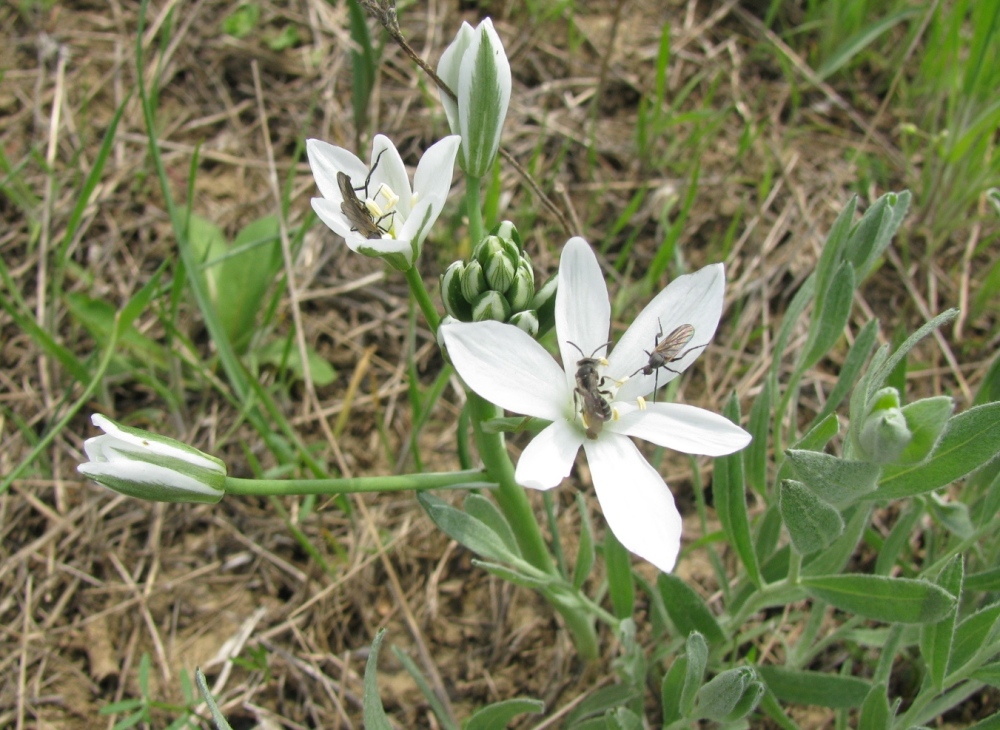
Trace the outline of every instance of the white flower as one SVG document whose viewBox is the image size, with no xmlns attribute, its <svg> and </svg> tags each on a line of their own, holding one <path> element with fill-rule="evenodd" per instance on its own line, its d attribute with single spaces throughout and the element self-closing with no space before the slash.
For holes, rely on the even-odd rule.
<svg viewBox="0 0 1000 730">
<path fill-rule="evenodd" d="M 443 138 L 426 150 L 416 169 L 412 188 L 403 162 L 393 143 L 383 135 L 376 135 L 373 141 L 371 163 L 366 165 L 350 151 L 315 139 L 307 139 L 307 155 L 314 178 L 323 197 L 312 199 L 312 207 L 326 225 L 344 238 L 351 250 L 371 256 L 383 258 L 395 268 L 405 271 L 411 267 L 418 256 L 424 239 L 441 212 L 452 183 L 454 163 L 461 139 L 454 135 Z M 357 198 L 365 207 L 372 226 L 367 235 L 344 212 L 344 195 L 338 182 L 338 171 L 346 174 Z"/>
<path fill-rule="evenodd" d="M 502 44 L 490 19 L 486 18 L 474 29 L 464 21 L 455 39 L 445 50 L 438 63 L 437 74 L 456 94 L 457 102 L 442 91 L 441 96 L 451 131 L 462 136 L 462 166 L 473 177 L 482 177 L 490 171 L 499 146 L 501 132 L 508 109 L 512 83 L 510 67 Z"/>
<path fill-rule="evenodd" d="M 608 338 L 611 311 L 605 281 L 594 253 L 584 239 L 576 237 L 567 242 L 561 257 L 555 309 L 556 331 L 565 371 L 534 339 L 516 327 L 495 322 L 450 323 L 441 328 L 449 356 L 461 377 L 480 396 L 511 411 L 551 421 L 528 445 L 517 464 L 515 479 L 524 486 L 544 490 L 557 486 L 570 472 L 581 444 L 586 452 L 597 496 L 610 528 L 625 547 L 667 572 L 673 568 L 680 546 L 681 520 L 672 496 L 660 475 L 650 466 L 629 437 L 635 436 L 684 453 L 718 456 L 738 451 L 750 442 L 749 434 L 722 416 L 692 406 L 670 403 L 638 404 L 635 400 L 652 392 L 655 374 L 627 377 L 647 363 L 658 332 L 668 333 L 682 324 L 693 325 L 695 333 L 684 356 L 668 365 L 679 373 L 691 364 L 714 334 L 722 312 L 724 283 L 724 267 L 719 263 L 678 278 L 652 300 L 597 369 L 613 415 L 602 424 L 590 422 L 591 438 L 581 417 L 581 397 L 575 393 L 578 362 L 585 355 L 600 358 Z M 659 373 L 660 385 L 677 376 L 664 368 Z"/>
<path fill-rule="evenodd" d="M 153 501 L 217 503 L 225 495 L 224 487 L 227 471 L 224 462 L 176 440 L 118 424 L 96 413 L 92 418 L 94 425 L 102 429 L 106 434 L 85 440 L 84 446 L 89 462 L 78 465 L 79 472 L 108 488 L 126 495 Z"/>
</svg>

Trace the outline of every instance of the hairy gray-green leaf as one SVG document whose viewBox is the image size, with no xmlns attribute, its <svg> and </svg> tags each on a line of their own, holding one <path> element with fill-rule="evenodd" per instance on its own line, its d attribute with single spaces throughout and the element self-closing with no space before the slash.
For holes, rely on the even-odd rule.
<svg viewBox="0 0 1000 730">
<path fill-rule="evenodd" d="M 541 700 L 516 698 L 495 703 L 482 708 L 472 715 L 465 726 L 465 730 L 505 730 L 509 724 L 516 716 L 526 713 L 538 714 L 544 712 L 544 704 Z"/>
<path fill-rule="evenodd" d="M 926 581 L 870 575 L 846 574 L 802 578 L 802 584 L 806 591 L 843 611 L 867 618 L 892 623 L 928 623 L 940 620 L 954 607 L 956 597 L 940 587 Z"/>
<path fill-rule="evenodd" d="M 804 705 L 815 705 L 832 708 L 845 708 L 858 707 L 863 703 L 871 688 L 869 683 L 857 677 L 767 665 L 762 665 L 757 668 L 767 686 L 779 700 Z"/>
<path fill-rule="evenodd" d="M 886 467 L 880 480 L 878 489 L 867 497 L 871 499 L 893 499 L 921 494 L 947 485 L 977 468 L 1000 452 L 1000 401 L 971 408 L 951 418 L 931 454 L 925 461 L 911 465 Z"/>
<path fill-rule="evenodd" d="M 378 654 L 386 631 L 383 627 L 377 634 L 372 644 L 366 664 L 363 685 L 363 714 L 365 727 L 372 730 L 393 730 L 384 709 L 379 694 L 377 682 L 377 668 Z"/>
<path fill-rule="evenodd" d="M 784 479 L 781 483 L 779 501 L 781 515 L 796 550 L 803 555 L 818 551 L 828 546 L 844 532 L 844 523 L 839 511 L 819 498 L 815 493 L 799 482 Z"/>
<path fill-rule="evenodd" d="M 868 462 L 850 461 L 826 453 L 794 449 L 789 449 L 786 453 L 798 478 L 819 497 L 830 504 L 837 506 L 844 506 L 873 491 L 880 473 L 880 466 Z"/>
<path fill-rule="evenodd" d="M 952 609 L 945 617 L 933 624 L 927 624 L 921 627 L 920 650 L 930 670 L 930 675 L 935 687 L 940 690 L 943 686 L 953 642 L 957 612 L 957 609 Z M 964 568 L 963 555 L 956 555 L 942 570 L 936 580 L 937 585 L 956 597 L 961 597 Z"/>
<path fill-rule="evenodd" d="M 700 632 L 710 643 L 718 645 L 725 642 L 725 635 L 715 617 L 697 593 L 683 580 L 671 574 L 661 573 L 657 580 L 659 591 L 667 611 L 678 632 L 682 635 Z"/>
<path fill-rule="evenodd" d="M 756 689 L 752 686 L 756 683 L 757 675 L 753 667 L 743 666 L 727 670 L 719 674 L 701 688 L 697 694 L 695 712 L 697 717 L 718 720 L 727 719 L 737 706 L 748 689 L 756 694 Z"/>
<path fill-rule="evenodd" d="M 891 717 L 890 709 L 885 685 L 880 683 L 871 688 L 861 707 L 857 726 L 858 730 L 889 730 Z"/>
</svg>

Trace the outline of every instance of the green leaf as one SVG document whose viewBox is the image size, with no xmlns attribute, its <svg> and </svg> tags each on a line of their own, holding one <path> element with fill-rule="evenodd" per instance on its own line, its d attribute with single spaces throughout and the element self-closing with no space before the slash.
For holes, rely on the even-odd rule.
<svg viewBox="0 0 1000 730">
<path fill-rule="evenodd" d="M 708 661 L 708 646 L 703 636 L 697 632 L 691 632 L 686 642 L 686 662 L 683 686 L 680 693 L 680 711 L 683 717 L 689 716 L 693 710 L 698 692 L 702 685 Z"/>
<path fill-rule="evenodd" d="M 850 313 L 855 287 L 855 280 L 853 268 L 849 262 L 843 262 L 835 274 L 826 295 L 822 300 L 822 309 L 811 324 L 807 343 L 796 369 L 800 373 L 811 367 L 823 357 L 836 343 L 842 335 Z"/>
<path fill-rule="evenodd" d="M 715 720 L 730 720 L 733 713 L 737 711 L 745 695 L 748 691 L 759 700 L 757 673 L 752 666 L 743 666 L 727 670 L 719 674 L 701 688 L 698 693 L 694 712 L 697 717 Z"/>
<path fill-rule="evenodd" d="M 955 630 L 948 670 L 949 675 L 964 668 L 981 650 L 988 649 L 996 643 L 998 631 L 1000 627 L 1000 604 L 994 604 L 978 611 L 960 622 Z"/>
<path fill-rule="evenodd" d="M 491 704 L 479 710 L 469 718 L 464 730 L 505 730 L 510 722 L 518 715 L 526 713 L 538 714 L 544 712 L 544 703 L 540 700 L 516 698 Z"/>
<path fill-rule="evenodd" d="M 506 518 L 496 505 L 484 496 L 472 493 L 467 495 L 463 503 L 463 508 L 466 513 L 483 523 L 491 530 L 500 537 L 509 551 L 514 554 L 520 556 L 521 552 L 512 529 Z"/>
<path fill-rule="evenodd" d="M 746 568 L 750 578 L 757 587 L 761 585 L 760 571 L 752 540 L 746 503 L 746 485 L 743 473 L 743 456 L 741 451 L 716 459 L 713 486 L 716 512 L 728 539 Z M 732 423 L 740 424 L 739 401 L 734 392 L 730 397 L 724 409 L 724 414 Z"/>
<path fill-rule="evenodd" d="M 970 676 L 972 678 L 986 683 L 996 688 L 1000 688 L 1000 662 L 996 662 L 981 667 L 972 672 Z"/>
<path fill-rule="evenodd" d="M 833 224 L 828 235 L 816 266 L 816 308 L 813 315 L 814 323 L 818 318 L 818 312 L 822 311 L 827 293 L 843 259 L 843 253 L 851 231 L 857 204 L 857 195 L 850 199 Z"/>
<path fill-rule="evenodd" d="M 1000 730 L 1000 713 L 996 713 L 969 727 L 967 730 Z"/>
<path fill-rule="evenodd" d="M 657 584 L 661 597 L 672 622 L 680 635 L 688 635 L 694 632 L 700 633 L 712 644 L 719 646 L 725 643 L 726 637 L 715 617 L 697 593 L 686 582 L 672 574 L 661 573 L 658 577 Z"/>
<path fill-rule="evenodd" d="M 420 669 L 410 656 L 399 647 L 393 646 L 392 650 L 394 655 L 414 681 L 427 702 L 442 728 L 446 730 L 459 730 L 448 709 L 437 695 Z M 365 678 L 367 691 L 367 679 L 368 675 L 367 668 Z M 368 726 L 366 722 L 366 730 Z"/>
<path fill-rule="evenodd" d="M 762 665 L 757 667 L 768 688 L 779 700 L 802 705 L 816 705 L 835 709 L 857 707 L 861 705 L 871 690 L 871 684 L 856 677 L 773 666 Z"/>
<path fill-rule="evenodd" d="M 802 586 L 812 595 L 826 601 L 840 610 L 867 618 L 892 623 L 915 623 L 924 624 L 940 620 L 953 608 L 956 600 L 955 596 L 940 587 L 926 581 L 882 576 L 849 574 L 802 578 Z"/>
<path fill-rule="evenodd" d="M 641 695 L 641 690 L 622 684 L 618 684 L 597 689 L 586 697 L 566 719 L 565 727 L 570 728 L 586 718 L 598 715 L 602 715 L 609 710 L 626 705 L 632 700 Z"/>
<path fill-rule="evenodd" d="M 830 392 L 822 409 L 813 422 L 818 423 L 832 414 L 841 404 L 853 386 L 870 354 L 879 332 L 879 322 L 877 317 L 869 320 L 857 335 L 853 344 L 844 362 L 839 369 L 839 375 L 837 383 Z M 758 436 L 754 435 L 755 441 Z"/>
<path fill-rule="evenodd" d="M 880 683 L 871 688 L 861 707 L 857 728 L 859 730 L 889 730 L 892 717 L 886 692 L 886 686 Z"/>
<path fill-rule="evenodd" d="M 222 713 L 210 691 L 207 684 L 207 679 L 199 667 L 196 671 L 196 683 L 203 698 L 208 706 L 217 730 L 232 730 L 232 728 Z"/>
<path fill-rule="evenodd" d="M 763 389 L 754 400 L 750 413 L 748 430 L 752 437 L 752 441 L 744 450 L 747 479 L 753 489 L 760 495 L 765 495 L 767 491 L 768 448 L 770 432 L 770 421 L 773 398 L 771 380 L 766 378 Z"/>
<path fill-rule="evenodd" d="M 885 385 L 885 380 L 898 364 L 909 352 L 912 348 L 936 329 L 955 319 L 959 313 L 958 309 L 952 308 L 938 315 L 925 324 L 912 335 L 890 356 L 873 369 L 871 377 L 866 382 L 865 402 Z M 855 419 L 853 399 L 851 417 Z"/>
<path fill-rule="evenodd" d="M 260 7 L 254 3 L 245 3 L 240 5 L 228 16 L 222 21 L 222 29 L 224 33 L 238 39 L 246 38 L 255 28 L 260 19 Z"/>
<path fill-rule="evenodd" d="M 825 550 L 814 554 L 805 563 L 802 569 L 802 574 L 808 576 L 815 576 L 835 574 L 841 571 L 851 558 L 865 529 L 868 525 L 872 506 L 866 505 L 856 505 L 844 511 L 843 516 L 847 522 L 844 533 Z"/>
<path fill-rule="evenodd" d="M 501 537 L 483 522 L 449 505 L 439 498 L 426 492 L 422 492 L 417 495 L 419 501 L 435 524 L 450 537 L 479 555 L 488 559 L 515 565 L 528 565 L 508 548 Z"/>
<path fill-rule="evenodd" d="M 681 704 L 682 694 L 685 690 L 688 673 L 689 659 L 685 654 L 676 658 L 663 678 L 661 685 L 661 709 L 663 716 L 663 725 L 666 726 L 681 719 L 687 714 L 682 715 L 682 708 Z"/>
<path fill-rule="evenodd" d="M 928 497 L 927 505 L 929 513 L 950 532 L 961 539 L 967 539 L 973 536 L 975 532 L 969 510 L 969 506 L 961 502 L 947 501 L 936 493 L 931 493 Z"/>
<path fill-rule="evenodd" d="M 919 12 L 917 8 L 908 8 L 889 15 L 874 23 L 866 24 L 857 32 L 845 40 L 831 53 L 816 71 L 818 78 L 824 80 L 844 66 L 870 46 L 874 45 L 874 41 L 881 35 Z"/>
<path fill-rule="evenodd" d="M 851 234 L 844 252 L 845 259 L 852 263 L 859 282 L 865 279 L 870 273 L 897 231 L 909 207 L 911 196 L 908 190 L 898 193 L 887 193 L 882 196 L 868 209 Z"/>
<path fill-rule="evenodd" d="M 780 487 L 779 506 L 783 520 L 796 550 L 803 555 L 809 554 L 827 547 L 844 532 L 844 523 L 838 510 L 821 500 L 816 494 L 801 483 L 790 480 L 783 480 Z"/>
<path fill-rule="evenodd" d="M 379 630 L 372 644 L 366 664 L 363 686 L 363 711 L 365 728 L 369 730 L 393 730 L 384 709 L 379 694 L 377 682 L 377 665 L 378 655 L 386 630 L 384 628 Z"/>
<path fill-rule="evenodd" d="M 977 592 L 996 591 L 1000 590 L 1000 567 L 972 574 L 966 577 L 964 583 L 964 587 L 971 592 Z"/>
<path fill-rule="evenodd" d="M 922 461 L 933 449 L 953 412 L 954 400 L 949 396 L 938 396 L 920 400 L 902 407 L 902 412 L 912 436 L 912 440 L 899 457 L 899 463 L 908 464 Z"/>
<path fill-rule="evenodd" d="M 897 563 L 904 548 L 907 547 L 912 535 L 913 528 L 924 512 L 924 503 L 923 499 L 919 499 L 900 515 L 878 553 L 874 573 L 880 575 L 888 575 Z"/>
<path fill-rule="evenodd" d="M 939 690 L 943 688 L 953 642 L 957 612 L 957 605 L 944 618 L 933 624 L 927 624 L 921 627 L 920 647 L 921 653 L 930 670 L 929 674 L 935 687 Z M 962 585 L 964 573 L 963 555 L 958 554 L 942 569 L 935 583 L 950 594 L 960 598 L 962 594 Z"/>
<path fill-rule="evenodd" d="M 280 340 L 272 340 L 255 352 L 261 362 L 277 368 L 288 368 L 298 380 L 304 380 L 305 374 L 298 348 L 295 344 Z M 337 378 L 337 372 L 312 346 L 307 344 L 306 349 L 307 362 L 313 383 L 317 386 L 325 386 L 331 384 Z"/>
<path fill-rule="evenodd" d="M 626 619 L 633 615 L 635 598 L 630 556 L 628 552 L 615 537 L 609 528 L 605 533 L 604 551 L 605 563 L 608 580 L 608 589 L 615 615 L 618 619 Z"/>
<path fill-rule="evenodd" d="M 580 517 L 580 536 L 576 562 L 574 566 L 573 585 L 574 589 L 580 589 L 583 585 L 590 573 L 595 559 L 595 552 L 593 536 L 593 530 L 587 505 L 582 493 L 577 491 L 576 498 L 577 507 Z"/>
<path fill-rule="evenodd" d="M 869 462 L 849 461 L 826 453 L 795 449 L 789 449 L 786 454 L 796 475 L 817 496 L 828 503 L 837 506 L 845 506 L 874 491 L 880 472 L 880 466 Z"/>
<path fill-rule="evenodd" d="M 948 485 L 977 468 L 996 455 L 1000 448 L 1000 401 L 971 408 L 951 418 L 948 422 L 944 432 L 928 459 L 920 464 L 901 466 L 889 466 L 885 468 L 877 490 L 869 495 L 870 499 L 896 499 L 924 493 Z"/>
<path fill-rule="evenodd" d="M 351 51 L 352 103 L 356 131 L 367 129 L 367 111 L 371 92 L 374 87 L 377 70 L 379 54 L 374 50 L 367 22 L 367 15 L 356 0 L 351 0 L 347 3 L 349 15 L 351 40 L 356 44 Z"/>
<path fill-rule="evenodd" d="M 268 216 L 251 223 L 241 230 L 224 256 L 210 261 L 210 265 L 217 269 L 215 305 L 219 320 L 237 351 L 244 351 L 255 330 L 255 323 L 268 289 L 275 279 L 282 264 L 279 222 L 276 216 Z"/>
</svg>

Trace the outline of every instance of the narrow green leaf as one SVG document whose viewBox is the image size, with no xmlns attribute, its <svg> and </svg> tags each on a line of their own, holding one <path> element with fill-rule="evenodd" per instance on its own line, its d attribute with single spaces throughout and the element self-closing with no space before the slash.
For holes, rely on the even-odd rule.
<svg viewBox="0 0 1000 730">
<path fill-rule="evenodd" d="M 754 400 L 750 413 L 748 430 L 752 437 L 752 441 L 744 451 L 747 479 L 753 489 L 760 495 L 767 495 L 767 486 L 768 448 L 770 432 L 770 423 L 773 393 L 770 379 L 765 379 L 763 389 Z"/>
<path fill-rule="evenodd" d="M 875 369 L 872 376 L 867 382 L 866 401 L 885 384 L 886 379 L 900 361 L 923 339 L 929 335 L 936 329 L 955 319 L 959 313 L 958 309 L 952 308 L 936 316 L 920 328 L 912 335 L 889 357 Z M 852 406 L 852 418 L 854 418 L 854 410 Z"/>
<path fill-rule="evenodd" d="M 853 227 L 853 220 L 857 205 L 857 195 L 850 199 L 836 219 L 829 232 L 816 267 L 816 311 L 822 311 L 827 293 L 843 259 L 843 254 L 851 231 Z M 818 315 L 814 313 L 814 324 Z"/>
<path fill-rule="evenodd" d="M 955 630 L 948 670 L 949 675 L 964 668 L 979 652 L 992 646 L 997 641 L 997 634 L 1000 629 L 1000 604 L 994 604 L 978 611 L 960 622 Z"/>
<path fill-rule="evenodd" d="M 820 498 L 830 504 L 838 506 L 845 506 L 874 491 L 880 472 L 880 466 L 868 462 L 850 461 L 822 452 L 793 449 L 789 449 L 786 453 L 794 472 L 802 482 Z"/>
<path fill-rule="evenodd" d="M 787 307 L 780 327 L 775 342 L 772 358 L 770 377 L 776 378 L 780 369 L 786 347 L 799 318 L 815 295 L 817 290 L 816 273 L 814 272 L 805 280 L 800 288 L 795 294 Z"/>
<path fill-rule="evenodd" d="M 694 632 L 699 632 L 713 645 L 720 646 L 725 643 L 725 635 L 715 617 L 697 593 L 684 581 L 674 575 L 661 573 L 658 577 L 657 583 L 661 597 L 672 622 L 680 635 L 688 635 Z"/>
<path fill-rule="evenodd" d="M 823 308 L 811 324 L 807 344 L 796 370 L 801 372 L 811 367 L 823 357 L 836 343 L 842 335 L 850 313 L 855 287 L 855 280 L 853 268 L 850 263 L 844 261 L 838 269 L 833 278 L 826 296 L 823 300 Z"/>
<path fill-rule="evenodd" d="M 833 74 L 874 43 L 879 36 L 911 17 L 918 12 L 918 8 L 908 8 L 891 14 L 873 23 L 864 25 L 860 30 L 842 42 L 826 59 L 816 71 L 817 76 L 823 81 Z"/>
<path fill-rule="evenodd" d="M 985 665 L 977 669 L 971 673 L 970 678 L 984 682 L 996 688 L 1000 688 L 1000 662 Z"/>
<path fill-rule="evenodd" d="M 398 647 L 392 646 L 393 653 L 417 685 L 421 693 L 427 701 L 441 726 L 446 730 L 459 730 L 458 725 L 451 716 L 447 708 L 432 688 L 429 682 L 417 665 L 407 653 Z M 367 687 L 368 672 L 366 667 L 365 684 L 365 700 L 368 696 Z M 366 730 L 369 726 L 365 715 Z"/>
<path fill-rule="evenodd" d="M 826 601 L 840 610 L 860 616 L 889 623 L 914 623 L 923 624 L 940 620 L 953 608 L 956 600 L 955 596 L 940 587 L 926 581 L 870 575 L 847 574 L 802 578 L 802 586 L 812 595 Z"/>
<path fill-rule="evenodd" d="M 880 683 L 871 688 L 861 707 L 857 728 L 859 730 L 890 730 L 891 713 L 885 685 Z"/>
<path fill-rule="evenodd" d="M 730 720 L 732 715 L 737 709 L 748 690 L 759 698 L 759 694 L 755 688 L 757 676 L 755 669 L 750 666 L 741 666 L 720 673 L 701 688 L 698 693 L 694 712 L 698 718 L 706 718 L 714 720 Z"/>
<path fill-rule="evenodd" d="M 595 558 L 595 552 L 593 536 L 593 529 L 585 499 L 581 493 L 577 491 L 576 498 L 577 507 L 580 518 L 580 535 L 576 561 L 574 566 L 573 581 L 574 588 L 580 589 L 590 574 Z"/>
<path fill-rule="evenodd" d="M 567 718 L 565 727 L 572 727 L 584 719 L 596 715 L 602 715 L 607 711 L 627 704 L 636 697 L 641 695 L 641 690 L 622 684 L 618 684 L 601 688 L 593 692 L 584 699 Z"/>
<path fill-rule="evenodd" d="M 964 582 L 964 586 L 968 591 L 973 592 L 1000 591 L 1000 567 L 972 574 L 966 577 Z"/>
<path fill-rule="evenodd" d="M 489 705 L 479 710 L 469 718 L 464 730 L 505 730 L 513 719 L 521 714 L 527 713 L 538 714 L 544 712 L 544 702 L 533 699 L 514 698 Z"/>
<path fill-rule="evenodd" d="M 864 280 L 870 273 L 897 231 L 908 210 L 911 198 L 909 191 L 897 193 L 889 192 L 880 197 L 866 212 L 859 224 L 852 233 L 845 249 L 845 258 L 852 263 L 859 282 Z"/>
<path fill-rule="evenodd" d="M 936 446 L 926 461 L 913 465 L 886 467 L 877 490 L 867 497 L 871 499 L 896 499 L 924 493 L 947 485 L 977 468 L 996 455 L 1000 449 L 1000 401 L 971 408 L 951 418 Z"/>
<path fill-rule="evenodd" d="M 844 532 L 844 523 L 839 511 L 819 498 L 814 492 L 801 483 L 791 480 L 783 480 L 780 487 L 779 504 L 781 515 L 796 550 L 803 555 L 809 554 L 827 547 Z"/>
<path fill-rule="evenodd" d="M 853 344 L 843 364 L 839 369 L 840 373 L 836 384 L 830 392 L 824 405 L 814 422 L 818 423 L 832 414 L 838 408 L 853 386 L 870 354 L 879 332 L 879 321 L 876 317 L 869 320 L 857 335 Z"/>
<path fill-rule="evenodd" d="M 463 508 L 466 513 L 483 523 L 502 539 L 507 549 L 512 553 L 520 557 L 521 553 L 512 529 L 506 518 L 499 509 L 492 501 L 481 495 L 472 493 L 467 495 L 463 503 Z"/>
<path fill-rule="evenodd" d="M 664 726 L 683 718 L 681 706 L 682 694 L 685 688 L 688 671 L 689 659 L 685 654 L 676 658 L 663 678 L 661 685 L 661 706 Z"/>
<path fill-rule="evenodd" d="M 920 647 L 921 653 L 930 670 L 929 674 L 935 687 L 939 690 L 943 688 L 954 636 L 957 611 L 957 605 L 943 618 L 934 624 L 926 624 L 921 627 Z M 962 585 L 964 574 L 964 565 L 963 556 L 959 553 L 942 570 L 935 583 L 950 594 L 960 599 L 962 593 Z"/>
<path fill-rule="evenodd" d="M 204 674 L 199 667 L 196 671 L 196 683 L 203 698 L 208 706 L 217 730 L 232 730 L 232 728 L 222 713 L 210 691 Z M 380 730 L 376 724 L 372 726 L 376 730 Z"/>
<path fill-rule="evenodd" d="M 761 665 L 757 668 L 768 688 L 779 700 L 800 705 L 816 705 L 835 709 L 857 707 L 861 705 L 871 690 L 871 685 L 867 682 L 855 677 L 774 666 Z"/>
<path fill-rule="evenodd" d="M 680 695 L 680 710 L 682 716 L 687 717 L 692 713 L 698 692 L 702 685 L 708 661 L 709 650 L 704 636 L 697 632 L 692 632 L 687 639 L 685 656 L 687 660 L 683 685 Z"/>
<path fill-rule="evenodd" d="M 750 578 L 757 587 L 761 585 L 760 571 L 752 540 L 746 503 L 746 485 L 743 472 L 743 455 L 741 451 L 716 459 L 713 489 L 716 511 L 728 539 L 746 568 Z M 734 392 L 730 397 L 724 409 L 724 415 L 738 425 L 740 421 L 739 404 Z"/>
<path fill-rule="evenodd" d="M 605 533 L 604 549 L 605 565 L 607 573 L 609 594 L 616 617 L 620 619 L 630 618 L 633 614 L 635 598 L 634 584 L 631 568 L 631 560 L 628 552 L 615 537 L 609 528 Z"/>
<path fill-rule="evenodd" d="M 365 727 L 371 730 L 393 730 L 384 709 L 379 694 L 377 682 L 377 667 L 378 655 L 386 630 L 384 628 L 379 630 L 372 644 L 366 664 L 363 686 L 363 711 Z"/>
<path fill-rule="evenodd" d="M 525 563 L 516 554 L 508 549 L 503 539 L 483 522 L 449 505 L 439 498 L 426 492 L 418 493 L 418 499 L 434 523 L 446 534 L 477 554 L 492 560 L 519 565 Z"/>
</svg>

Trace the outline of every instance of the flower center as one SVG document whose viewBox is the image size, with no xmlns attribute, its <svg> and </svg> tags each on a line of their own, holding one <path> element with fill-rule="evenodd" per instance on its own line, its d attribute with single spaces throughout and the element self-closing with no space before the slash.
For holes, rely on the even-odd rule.
<svg viewBox="0 0 1000 730">
<path fill-rule="evenodd" d="M 396 238 L 396 232 L 398 212 L 396 208 L 399 198 L 388 184 L 382 183 L 371 198 L 367 198 L 364 202 L 367 209 L 377 227 L 385 233 L 383 237 Z"/>
</svg>

